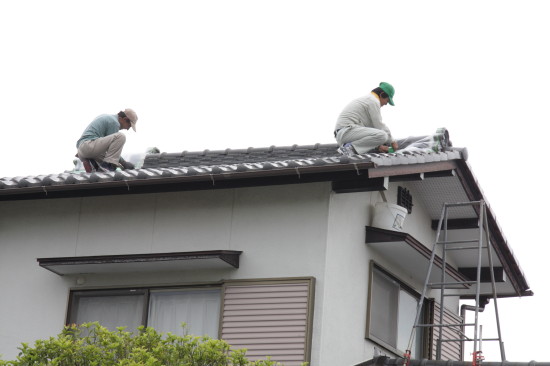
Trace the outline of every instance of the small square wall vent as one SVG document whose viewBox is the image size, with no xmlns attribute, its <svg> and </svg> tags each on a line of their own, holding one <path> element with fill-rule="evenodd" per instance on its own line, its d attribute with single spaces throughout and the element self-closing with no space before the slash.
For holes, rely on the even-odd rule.
<svg viewBox="0 0 550 366">
<path fill-rule="evenodd" d="M 411 214 L 412 212 L 413 203 L 412 201 L 412 197 L 410 193 L 406 188 L 399 186 L 398 191 L 397 204 L 407 209 L 408 213 Z"/>
</svg>

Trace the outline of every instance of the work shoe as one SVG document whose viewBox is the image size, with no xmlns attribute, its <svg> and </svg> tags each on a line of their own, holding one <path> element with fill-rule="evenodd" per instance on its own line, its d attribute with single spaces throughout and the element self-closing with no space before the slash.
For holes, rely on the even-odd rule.
<svg viewBox="0 0 550 366">
<path fill-rule="evenodd" d="M 357 153 L 352 144 L 351 143 L 347 143 L 337 149 L 337 151 L 343 155 L 345 155 L 349 156 L 357 154 Z"/>
<path fill-rule="evenodd" d="M 117 168 L 119 168 L 119 165 L 103 161 L 104 162 L 99 163 L 97 171 L 106 172 L 111 172 L 116 171 Z"/>
<path fill-rule="evenodd" d="M 97 171 L 99 168 L 98 163 L 93 159 L 89 159 L 83 158 L 81 160 L 84 168 L 87 173 L 91 173 Z"/>
</svg>

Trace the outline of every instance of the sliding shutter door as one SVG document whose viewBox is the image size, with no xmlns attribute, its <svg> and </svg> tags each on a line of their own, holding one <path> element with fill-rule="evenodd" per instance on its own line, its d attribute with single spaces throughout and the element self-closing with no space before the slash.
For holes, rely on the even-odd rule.
<svg viewBox="0 0 550 366">
<path fill-rule="evenodd" d="M 229 283 L 225 286 L 224 301 L 222 311 L 221 334 L 222 338 L 235 348 L 247 348 L 247 357 L 251 360 L 256 360 L 271 356 L 272 360 L 283 363 L 287 366 L 299 365 L 303 362 L 309 361 L 309 345 L 312 314 L 312 279 L 297 281 L 287 281 L 259 283 L 257 282 L 248 284 L 239 282 L 234 284 Z"/>
<path fill-rule="evenodd" d="M 460 327 L 442 327 L 441 339 L 443 340 L 441 347 L 441 360 L 462 360 L 462 348 L 463 342 L 453 341 L 446 341 L 444 340 L 460 339 L 460 335 L 457 331 Z M 443 314 L 443 324 L 462 324 L 463 320 L 460 316 L 451 312 L 447 309 L 444 309 Z M 436 360 L 437 341 L 439 337 L 439 327 L 432 327 L 432 359 Z M 439 324 L 440 305 L 434 301 L 433 311 L 434 319 L 433 324 Z"/>
</svg>

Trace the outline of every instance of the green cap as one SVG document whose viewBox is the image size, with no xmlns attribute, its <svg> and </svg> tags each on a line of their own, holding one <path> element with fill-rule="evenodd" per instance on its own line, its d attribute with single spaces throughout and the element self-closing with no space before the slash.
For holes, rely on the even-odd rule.
<svg viewBox="0 0 550 366">
<path fill-rule="evenodd" d="M 394 87 L 390 84 L 385 82 L 381 82 L 379 85 L 379 86 L 389 97 L 389 104 L 393 106 L 394 106 L 393 97 L 395 93 Z"/>
</svg>

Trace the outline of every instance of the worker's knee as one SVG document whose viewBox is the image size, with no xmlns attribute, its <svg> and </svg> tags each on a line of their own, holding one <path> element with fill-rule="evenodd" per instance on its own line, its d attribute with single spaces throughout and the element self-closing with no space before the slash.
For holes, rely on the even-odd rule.
<svg viewBox="0 0 550 366">
<path fill-rule="evenodd" d="M 121 132 L 116 132 L 118 133 L 113 134 L 113 138 L 114 140 L 118 140 L 123 143 L 127 142 L 126 141 L 126 136 L 125 134 Z"/>
<path fill-rule="evenodd" d="M 377 132 L 372 135 L 371 140 L 373 142 L 379 145 L 381 145 L 388 141 L 389 136 L 386 132 L 382 130 L 378 130 Z"/>
</svg>

